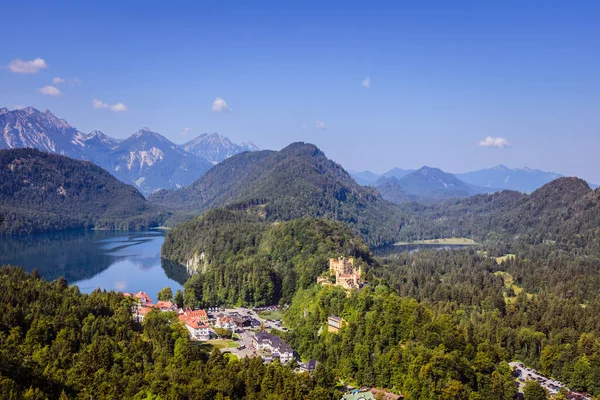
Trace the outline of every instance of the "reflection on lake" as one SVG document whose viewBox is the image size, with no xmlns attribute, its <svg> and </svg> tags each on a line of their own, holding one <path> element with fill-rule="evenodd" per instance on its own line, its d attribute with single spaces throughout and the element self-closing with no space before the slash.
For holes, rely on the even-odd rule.
<svg viewBox="0 0 600 400">
<path fill-rule="evenodd" d="M 379 257 L 383 257 L 404 252 L 413 253 L 420 250 L 446 250 L 461 249 L 474 246 L 470 244 L 449 244 L 427 243 L 412 244 L 408 243 L 409 244 L 398 244 L 387 246 L 380 247 L 372 249 L 373 254 Z"/>
<path fill-rule="evenodd" d="M 82 292 L 88 293 L 97 288 L 129 292 L 146 291 L 155 301 L 157 292 L 165 286 L 170 286 L 174 292 L 181 288 L 186 278 L 185 267 L 160 259 L 160 249 L 164 240 L 164 233 L 160 231 L 130 232 L 96 231 L 71 231 L 23 236 L 0 236 L 0 265 L 8 264 L 21 266 L 30 273 L 35 267 L 43 278 L 50 281 L 63 275 L 70 284 L 77 284 Z"/>
</svg>

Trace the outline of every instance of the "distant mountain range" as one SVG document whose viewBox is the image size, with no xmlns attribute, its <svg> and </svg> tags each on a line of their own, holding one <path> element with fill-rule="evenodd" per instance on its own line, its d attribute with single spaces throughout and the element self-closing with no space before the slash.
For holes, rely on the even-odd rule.
<svg viewBox="0 0 600 400">
<path fill-rule="evenodd" d="M 72 127 L 64 120 L 56 117 L 49 111 L 42 112 L 32 107 L 10 111 L 6 108 L 0 109 L 0 149 L 25 148 L 34 148 L 44 151 L 68 156 L 77 159 L 91 161 L 110 172 L 123 182 L 134 185 L 143 193 L 147 195 L 162 188 L 171 189 L 189 185 L 201 176 L 216 163 L 238 152 L 257 150 L 256 146 L 251 143 L 238 145 L 218 134 L 205 134 L 181 146 L 177 145 L 161 135 L 146 128 L 140 130 L 125 140 L 114 139 L 99 131 L 94 131 L 88 134 L 83 133 Z"/>
<path fill-rule="evenodd" d="M 526 193 L 530 193 L 546 184 L 563 176 L 556 173 L 527 168 L 513 169 L 500 165 L 495 167 L 459 174 L 450 174 L 435 168 L 424 167 L 417 170 L 395 168 L 383 174 L 376 174 L 369 171 L 349 171 L 357 183 L 376 187 L 387 200 L 399 203 L 410 201 L 433 201 L 451 198 L 462 198 L 481 193 L 489 193 L 504 190 L 512 190 Z M 599 187 L 597 185 L 589 184 L 593 188 Z"/>
<path fill-rule="evenodd" d="M 381 193 L 383 198 L 394 203 L 401 203 L 409 201 L 432 201 L 468 197 L 488 191 L 484 188 L 469 184 L 460 180 L 453 175 L 436 168 L 425 166 L 415 171 L 396 170 L 378 179 L 372 186 L 376 187 Z"/>
<path fill-rule="evenodd" d="M 489 188 L 514 190 L 526 193 L 531 193 L 545 184 L 564 176 L 560 174 L 527 168 L 512 169 L 503 165 L 499 165 L 491 168 L 455 175 L 460 179 L 468 183 L 479 186 Z"/>
</svg>

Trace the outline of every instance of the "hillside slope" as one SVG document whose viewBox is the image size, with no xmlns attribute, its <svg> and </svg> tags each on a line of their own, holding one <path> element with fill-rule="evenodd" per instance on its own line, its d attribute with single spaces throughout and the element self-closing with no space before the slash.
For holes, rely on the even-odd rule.
<svg viewBox="0 0 600 400">
<path fill-rule="evenodd" d="M 492 194 L 479 195 L 465 199 L 423 207 L 420 211 L 421 221 L 403 233 L 409 236 L 442 237 L 472 237 L 479 240 L 501 237 L 511 240 L 515 239 L 531 243 L 556 242 L 574 247 L 595 246 L 600 250 L 600 189 L 592 190 L 585 181 L 578 178 L 560 178 L 527 195 L 512 191 L 504 191 Z"/>
<path fill-rule="evenodd" d="M 186 292 L 193 293 L 199 306 L 208 306 L 214 304 L 234 304 L 263 305 L 275 304 L 282 299 L 287 303 L 291 302 L 293 296 L 298 289 L 312 286 L 320 274 L 327 270 L 329 257 L 354 257 L 366 266 L 371 260 L 369 248 L 342 223 L 312 218 L 305 218 L 273 224 L 263 221 L 259 218 L 243 212 L 220 209 L 215 209 L 187 222 L 168 232 L 161 253 L 163 257 L 187 265 L 189 269 L 196 272 L 186 284 Z"/>
<path fill-rule="evenodd" d="M 0 210 L 5 220 L 0 226 L 0 233 L 27 233 L 81 228 L 124 229 L 144 228 L 158 224 L 165 216 L 158 207 L 147 202 L 136 189 L 119 181 L 105 170 L 89 162 L 79 161 L 63 156 L 41 152 L 34 149 L 0 150 Z"/>
<path fill-rule="evenodd" d="M 249 209 L 269 220 L 289 220 L 309 216 L 345 222 L 372 245 L 392 243 L 404 222 L 395 206 L 383 200 L 375 189 L 359 186 L 342 167 L 329 159 L 314 144 L 294 143 L 277 152 L 265 151 L 238 154 L 215 166 L 191 186 L 177 191 L 161 191 L 150 197 L 151 201 L 171 208 L 196 214 L 209 209 L 225 206 L 236 209 Z"/>
</svg>

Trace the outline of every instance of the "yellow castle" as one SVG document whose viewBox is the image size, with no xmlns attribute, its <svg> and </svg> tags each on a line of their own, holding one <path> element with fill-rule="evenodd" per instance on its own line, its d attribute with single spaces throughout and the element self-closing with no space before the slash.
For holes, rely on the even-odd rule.
<svg viewBox="0 0 600 400">
<path fill-rule="evenodd" d="M 330 275 L 335 276 L 336 280 L 335 284 L 341 286 L 345 289 L 360 288 L 362 268 L 361 267 L 355 268 L 354 263 L 354 258 L 349 258 L 339 257 L 338 259 L 330 258 L 329 265 Z"/>
</svg>

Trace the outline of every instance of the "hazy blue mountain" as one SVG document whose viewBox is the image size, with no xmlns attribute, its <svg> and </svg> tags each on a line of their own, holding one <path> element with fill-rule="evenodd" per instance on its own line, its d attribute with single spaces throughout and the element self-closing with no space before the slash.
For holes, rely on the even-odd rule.
<svg viewBox="0 0 600 400">
<path fill-rule="evenodd" d="M 486 189 L 475 186 L 462 181 L 451 174 L 435 168 L 425 166 L 417 170 L 409 173 L 405 175 L 400 179 L 394 176 L 380 178 L 374 185 L 380 192 L 383 198 L 394 203 L 400 203 L 410 201 L 421 201 L 428 202 L 453 198 L 462 198 L 486 192 Z"/>
<path fill-rule="evenodd" d="M 205 133 L 181 145 L 184 150 L 197 156 L 205 159 L 214 164 L 216 164 L 236 154 L 247 151 L 256 151 L 261 150 L 251 142 L 239 144 L 234 143 L 228 138 L 216 133 L 209 134 Z"/>
<path fill-rule="evenodd" d="M 358 184 L 363 186 L 372 185 L 382 176 L 380 175 L 366 170 L 364 171 L 360 171 L 348 170 L 348 172 L 351 176 Z"/>
<path fill-rule="evenodd" d="M 425 199 L 421 197 L 407 194 L 406 192 L 397 178 L 393 176 L 389 177 L 383 177 L 383 176 L 375 182 L 372 186 L 376 187 L 380 193 L 383 199 L 398 204 L 415 201 L 425 201 Z"/>
<path fill-rule="evenodd" d="M 408 169 L 394 168 L 382 174 L 385 177 L 394 177 L 398 179 L 400 179 L 409 174 L 415 171 L 414 169 Z"/>
<path fill-rule="evenodd" d="M 374 186 L 380 178 L 389 178 L 394 177 L 400 179 L 409 174 L 415 171 L 414 169 L 406 169 L 394 168 L 382 174 L 378 174 L 367 170 L 361 171 L 348 170 L 349 173 L 354 179 L 358 184 L 365 186 Z M 379 183 L 386 182 L 385 180 Z"/>
<path fill-rule="evenodd" d="M 535 169 L 525 168 L 512 169 L 503 165 L 499 165 L 494 167 L 455 175 L 460 179 L 470 184 L 488 188 L 515 190 L 528 193 L 533 191 L 552 181 L 563 176 L 557 173 L 543 171 Z"/>
</svg>

